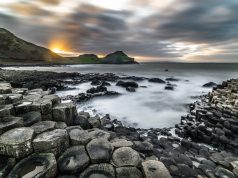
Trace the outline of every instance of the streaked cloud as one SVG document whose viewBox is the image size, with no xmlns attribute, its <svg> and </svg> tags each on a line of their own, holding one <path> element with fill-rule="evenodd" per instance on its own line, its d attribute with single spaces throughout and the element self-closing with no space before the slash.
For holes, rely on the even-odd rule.
<svg viewBox="0 0 238 178">
<path fill-rule="evenodd" d="M 220 0 L 167 0 L 163 1 L 157 0 L 119 0 L 115 1 L 95 0 L 90 1 L 74 0 L 0 0 L 0 22 L 1 26 L 8 29 L 23 38 L 32 42 L 48 47 L 55 41 L 63 41 L 66 47 L 69 52 L 105 54 L 115 50 L 123 50 L 131 55 L 137 56 L 141 59 L 156 60 L 185 61 L 208 61 L 238 62 L 238 21 L 238 0 L 232 0 L 226 1 Z"/>
</svg>

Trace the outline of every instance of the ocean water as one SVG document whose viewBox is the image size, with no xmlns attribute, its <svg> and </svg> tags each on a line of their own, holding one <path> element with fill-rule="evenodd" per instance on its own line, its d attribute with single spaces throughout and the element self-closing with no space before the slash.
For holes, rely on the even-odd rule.
<svg viewBox="0 0 238 178">
<path fill-rule="evenodd" d="M 120 88 L 113 83 L 107 90 L 118 91 L 123 95 L 116 97 L 99 97 L 78 105 L 77 107 L 79 111 L 85 110 L 94 115 L 97 114 L 101 115 L 110 114 L 111 117 L 122 121 L 125 125 L 143 128 L 156 128 L 173 127 L 175 124 L 180 122 L 180 116 L 187 113 L 186 105 L 195 101 L 194 96 L 206 95 L 212 88 L 205 88 L 201 85 L 211 81 L 216 83 L 220 83 L 225 80 L 232 78 L 237 78 L 238 74 L 238 64 L 212 64 L 174 63 L 144 63 L 137 65 L 71 65 L 67 66 L 45 67 L 9 67 L 6 69 L 25 70 L 39 70 L 44 71 L 67 72 L 94 73 L 104 73 L 111 72 L 121 76 L 129 75 L 131 76 L 156 77 L 163 79 L 170 77 L 174 77 L 180 80 L 176 82 L 169 82 L 176 85 L 175 89 L 172 91 L 164 90 L 165 84 L 158 84 L 145 81 L 138 82 L 139 86 L 146 86 L 146 88 L 140 87 L 133 93 L 127 92 L 124 88 Z M 90 83 L 86 83 L 77 85 L 75 90 L 58 92 L 57 94 L 61 96 L 70 95 L 76 95 L 81 92 L 84 92 L 91 87 Z M 168 68 L 168 72 L 164 71 Z"/>
</svg>

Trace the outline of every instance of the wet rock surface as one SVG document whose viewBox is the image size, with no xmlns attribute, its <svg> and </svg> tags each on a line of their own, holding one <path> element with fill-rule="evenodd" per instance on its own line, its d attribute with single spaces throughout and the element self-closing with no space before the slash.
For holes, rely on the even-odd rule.
<svg viewBox="0 0 238 178">
<path fill-rule="evenodd" d="M 220 85 L 215 86 L 212 92 L 199 98 L 197 102 L 189 105 L 189 113 L 181 118 L 181 122 L 176 124 L 174 128 L 167 128 L 161 129 L 157 128 L 147 129 L 132 128 L 123 126 L 119 120 L 111 120 L 109 114 L 103 117 L 91 115 L 85 112 L 78 113 L 74 103 L 63 103 L 59 97 L 51 94 L 52 90 L 46 90 L 53 87 L 59 89 L 67 89 L 68 84 L 76 84 L 89 82 L 96 88 L 71 99 L 75 102 L 81 102 L 84 97 L 91 97 L 98 96 L 102 93 L 111 93 L 105 88 L 109 85 L 115 85 L 119 81 L 120 86 L 131 91 L 139 86 L 135 81 L 146 80 L 150 82 L 164 83 L 175 88 L 176 78 L 170 78 L 163 81 L 157 78 L 151 79 L 129 76 L 120 77 L 113 74 L 66 74 L 46 72 L 48 76 L 42 73 L 22 72 L 5 71 L 0 70 L 0 77 L 6 81 L 0 84 L 0 177 L 21 177 L 25 175 L 39 175 L 39 177 L 81 177 L 85 178 L 92 177 L 102 178 L 109 177 L 143 177 L 147 178 L 152 177 L 158 178 L 163 177 L 185 178 L 190 177 L 238 177 L 238 116 L 238 80 L 233 79 L 224 82 Z M 15 75 L 23 75 L 21 79 Z M 35 81 L 41 76 L 40 82 Z"/>
</svg>

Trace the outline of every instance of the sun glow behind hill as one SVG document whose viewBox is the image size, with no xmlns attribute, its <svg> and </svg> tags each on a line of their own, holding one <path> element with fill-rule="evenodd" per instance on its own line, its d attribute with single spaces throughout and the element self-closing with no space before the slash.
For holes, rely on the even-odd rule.
<svg viewBox="0 0 238 178">
<path fill-rule="evenodd" d="M 72 51 L 69 44 L 65 41 L 61 40 L 54 40 L 50 42 L 49 47 L 50 50 L 58 54 L 63 56 L 64 57 L 71 57 L 78 56 L 80 53 Z"/>
</svg>

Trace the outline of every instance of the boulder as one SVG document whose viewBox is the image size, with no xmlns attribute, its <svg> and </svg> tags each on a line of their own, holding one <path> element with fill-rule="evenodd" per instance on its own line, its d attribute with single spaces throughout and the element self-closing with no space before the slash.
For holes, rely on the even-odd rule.
<svg viewBox="0 0 238 178">
<path fill-rule="evenodd" d="M 100 118 L 97 114 L 96 116 L 88 118 L 88 122 L 90 123 L 91 127 L 96 128 L 101 128 L 101 125 Z"/>
<path fill-rule="evenodd" d="M 58 166 L 59 170 L 61 173 L 72 174 L 77 174 L 84 170 L 89 164 L 90 162 L 90 160 L 88 156 L 84 146 L 73 146 L 75 147 L 71 147 L 68 149 L 59 157 L 58 162 Z"/>
<path fill-rule="evenodd" d="M 22 100 L 23 98 L 22 94 L 6 94 L 5 97 L 6 95 L 5 102 L 7 104 L 15 104 Z"/>
<path fill-rule="evenodd" d="M 40 121 L 41 121 L 41 113 L 37 111 L 33 111 L 26 113 L 18 116 L 21 116 L 23 118 L 23 122 L 24 126 L 30 126 Z"/>
<path fill-rule="evenodd" d="M 104 163 L 100 163 L 102 164 L 94 164 L 89 166 L 85 171 L 80 174 L 79 178 L 115 178 L 115 171 L 112 165 L 110 164 Z"/>
<path fill-rule="evenodd" d="M 150 143 L 146 141 L 143 142 L 139 141 L 135 141 L 133 142 L 134 144 L 133 149 L 134 149 L 139 152 L 144 153 L 146 154 L 147 152 L 147 154 L 152 153 L 153 153 L 153 145 Z"/>
<path fill-rule="evenodd" d="M 74 125 L 79 125 L 84 129 L 88 129 L 92 128 L 92 127 L 89 121 L 87 116 L 83 115 L 81 115 L 79 114 L 74 120 Z"/>
<path fill-rule="evenodd" d="M 96 163 L 109 162 L 109 160 L 110 160 L 113 147 L 111 145 L 107 140 L 103 139 L 92 139 L 87 145 L 87 147 L 86 147 L 92 163 Z"/>
<path fill-rule="evenodd" d="M 213 87 L 217 86 L 217 84 L 213 82 L 209 82 L 205 84 L 204 83 L 203 87 Z"/>
<path fill-rule="evenodd" d="M 174 87 L 170 85 L 167 85 L 167 87 L 166 85 L 164 89 L 167 90 L 174 90 Z"/>
<path fill-rule="evenodd" d="M 64 122 L 68 125 L 72 125 L 74 121 L 74 120 L 77 116 L 77 112 L 76 107 L 73 103 L 61 103 L 63 104 L 56 105 L 53 109 L 53 117 L 54 121 L 60 121 Z"/>
<path fill-rule="evenodd" d="M 34 134 L 34 130 L 30 128 L 27 128 L 23 127 L 21 128 L 17 128 L 10 130 L 6 132 L 0 136 L 0 154 L 5 155 L 11 156 L 17 158 L 21 158 L 26 156 L 32 153 L 33 151 L 32 144 L 31 142 Z"/>
<path fill-rule="evenodd" d="M 56 122 L 50 121 L 42 121 L 38 122 L 32 125 L 31 127 L 34 131 L 36 134 L 40 134 L 47 131 L 54 130 L 56 126 Z"/>
<path fill-rule="evenodd" d="M 151 78 L 147 80 L 150 82 L 157 83 L 167 83 L 165 81 L 159 78 Z"/>
<path fill-rule="evenodd" d="M 15 158 L 13 158 L 6 156 L 0 155 L 0 178 L 4 178 L 7 177 L 8 174 L 14 166 L 16 162 Z"/>
<path fill-rule="evenodd" d="M 119 167 L 121 168 L 116 168 L 116 177 L 119 178 L 143 178 L 143 175 L 140 170 L 135 167 Z"/>
<path fill-rule="evenodd" d="M 9 130 L 20 127 L 23 127 L 23 119 L 20 117 L 8 116 L 10 117 L 0 117 L 0 135 Z"/>
<path fill-rule="evenodd" d="M 138 84 L 136 82 L 132 81 L 123 81 L 121 80 L 117 82 L 116 85 L 119 86 L 126 88 L 128 87 L 137 88 L 138 88 Z"/>
<path fill-rule="evenodd" d="M 164 79 L 167 81 L 171 81 L 174 82 L 179 81 L 179 79 L 171 77 L 169 78 Z"/>
<path fill-rule="evenodd" d="M 129 166 L 133 166 L 137 167 L 140 164 L 141 160 L 139 155 L 136 151 L 129 147 L 121 147 L 117 149 L 113 152 L 112 159 L 113 163 L 118 167 Z"/>
<path fill-rule="evenodd" d="M 53 154 L 57 157 L 66 150 L 69 146 L 69 140 L 68 135 L 66 130 L 62 129 L 54 129 L 56 130 L 40 133 L 33 141 L 33 145 L 35 152 L 42 153 L 55 153 Z"/>
<path fill-rule="evenodd" d="M 35 154 L 28 156 L 30 157 L 25 158 L 16 164 L 16 165 L 11 171 L 8 176 L 10 178 L 25 177 L 29 177 L 48 178 L 53 178 L 56 176 L 57 170 L 57 165 L 56 160 L 53 154 L 51 153 L 38 153 L 40 154 Z"/>
<path fill-rule="evenodd" d="M 154 160 L 147 160 L 149 161 L 142 162 L 142 169 L 145 176 L 145 178 L 172 178 L 172 177 L 169 172 L 168 170 L 162 162 Z"/>
</svg>

